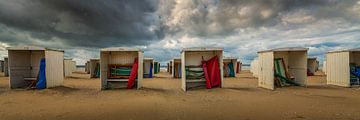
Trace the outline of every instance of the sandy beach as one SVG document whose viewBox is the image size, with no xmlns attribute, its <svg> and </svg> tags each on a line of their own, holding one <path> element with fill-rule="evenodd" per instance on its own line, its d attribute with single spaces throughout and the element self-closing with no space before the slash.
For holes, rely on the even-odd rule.
<svg viewBox="0 0 360 120">
<path fill-rule="evenodd" d="M 360 119 L 360 88 L 345 88 L 326 85 L 326 76 L 319 72 L 314 76 L 308 77 L 308 87 L 293 87 L 279 88 L 274 91 L 263 89 L 257 87 L 257 79 L 251 76 L 250 71 L 243 71 L 234 78 L 225 78 L 224 88 L 208 89 L 194 89 L 184 92 L 180 89 L 181 83 L 181 79 L 172 79 L 168 73 L 162 72 L 151 79 L 144 79 L 143 86 L 140 90 L 127 90 L 123 89 L 100 91 L 99 79 L 90 79 L 88 74 L 78 72 L 65 79 L 63 87 L 41 90 L 22 90 L 20 89 L 10 90 L 8 86 L 9 82 L 7 77 L 0 77 L 0 120 L 30 120 L 34 119 L 41 120 L 49 120 L 53 119 L 68 120 L 105 120 L 116 119 L 133 120 L 142 119 L 147 120 L 151 119 L 168 120 L 192 119 L 223 120 L 262 120 L 266 119 L 287 120 L 330 120 L 335 119 L 356 120 Z"/>
</svg>

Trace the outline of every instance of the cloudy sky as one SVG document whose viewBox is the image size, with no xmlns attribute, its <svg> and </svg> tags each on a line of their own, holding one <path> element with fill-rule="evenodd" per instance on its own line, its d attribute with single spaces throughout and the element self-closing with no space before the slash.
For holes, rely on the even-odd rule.
<svg viewBox="0 0 360 120">
<path fill-rule="evenodd" d="M 0 0 L 0 56 L 7 56 L 6 47 L 21 45 L 31 45 L 63 49 L 65 50 L 65 56 L 73 58 L 80 64 L 84 64 L 87 59 L 99 57 L 99 49 L 109 47 L 135 47 L 142 48 L 145 52 L 145 56 L 152 57 L 164 63 L 174 57 L 178 57 L 182 48 L 189 47 L 223 47 L 226 55 L 240 58 L 244 63 L 248 63 L 257 56 L 256 51 L 282 47 L 309 47 L 309 55 L 323 60 L 324 55 L 327 51 L 336 49 L 355 48 L 360 46 L 360 0 L 354 0 Z"/>
</svg>

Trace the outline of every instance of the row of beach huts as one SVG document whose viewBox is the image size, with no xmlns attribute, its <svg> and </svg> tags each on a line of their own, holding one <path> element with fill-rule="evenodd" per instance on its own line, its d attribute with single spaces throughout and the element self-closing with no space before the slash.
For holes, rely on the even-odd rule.
<svg viewBox="0 0 360 120">
<path fill-rule="evenodd" d="M 53 49 L 29 46 L 20 46 L 7 48 L 9 57 L 3 61 L 7 65 L 10 84 L 10 88 L 34 88 L 41 89 L 62 86 L 64 81 L 64 77 L 69 76 L 76 70 L 74 61 L 70 59 L 64 59 L 64 50 Z M 100 59 L 90 59 L 85 65 L 85 71 L 93 78 L 99 77 L 101 81 L 100 84 L 102 90 L 117 88 L 126 88 L 130 89 L 135 88 L 141 88 L 143 78 L 151 78 L 156 74 L 160 72 L 160 63 L 151 58 L 144 58 L 142 49 L 133 48 L 122 48 L 110 48 L 100 49 Z M 181 52 L 181 57 L 171 60 L 168 64 L 168 72 L 175 78 L 181 78 L 181 88 L 185 91 L 196 87 L 213 88 L 217 87 L 221 88 L 224 84 L 224 77 L 234 77 L 241 71 L 241 62 L 233 57 L 223 57 L 223 48 L 184 48 Z M 258 51 L 258 58 L 251 63 L 250 71 L 258 78 L 258 86 L 262 88 L 273 90 L 280 87 L 299 86 L 307 87 L 307 76 L 312 75 L 319 69 L 319 62 L 314 58 L 308 58 L 308 48 L 280 48 L 263 51 Z M 326 61 L 323 68 L 327 76 L 327 84 L 348 87 L 359 85 L 360 71 L 360 49 L 350 49 L 339 51 L 331 51 L 326 54 Z"/>
</svg>

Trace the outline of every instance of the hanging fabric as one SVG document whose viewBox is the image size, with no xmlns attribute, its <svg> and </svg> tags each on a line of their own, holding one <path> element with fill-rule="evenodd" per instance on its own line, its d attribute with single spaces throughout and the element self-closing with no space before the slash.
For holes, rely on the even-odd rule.
<svg viewBox="0 0 360 120">
<path fill-rule="evenodd" d="M 203 61 L 203 67 L 205 75 L 206 83 L 206 87 L 209 89 L 215 87 L 220 87 L 221 85 L 221 78 L 220 74 L 219 63 L 218 56 L 214 56 L 214 57 L 207 61 Z"/>
<path fill-rule="evenodd" d="M 350 84 L 353 85 L 360 85 L 360 67 L 358 66 L 353 65 L 355 64 L 350 64 L 350 74 L 351 72 L 350 77 Z"/>
<path fill-rule="evenodd" d="M 38 79 L 36 84 L 36 88 L 39 89 L 45 89 L 46 87 L 46 63 L 45 58 L 42 58 L 40 61 L 40 66 Z"/>
<path fill-rule="evenodd" d="M 237 62 L 236 73 L 239 73 L 240 71 L 240 62 Z"/>
<path fill-rule="evenodd" d="M 136 78 L 137 78 L 138 66 L 138 58 L 135 58 L 134 62 L 132 66 L 131 73 L 130 71 L 130 76 L 128 80 L 127 88 L 130 89 L 132 89 L 134 87 Z"/>
<path fill-rule="evenodd" d="M 279 80 L 280 86 L 287 86 L 292 85 L 299 86 L 299 84 L 294 82 L 295 81 L 290 80 L 290 78 L 288 77 L 286 68 L 283 58 L 276 58 L 275 60 L 274 58 L 275 69 L 274 76 Z"/>
<path fill-rule="evenodd" d="M 204 76 L 206 81 L 206 87 L 207 89 L 211 89 L 212 88 L 211 79 L 210 81 L 208 70 L 206 61 L 202 61 L 202 67 L 204 72 Z"/>
<path fill-rule="evenodd" d="M 100 63 L 96 64 L 96 70 L 95 68 L 96 74 L 95 72 L 96 77 L 100 77 L 100 64 L 98 64 Z"/>
<path fill-rule="evenodd" d="M 235 73 L 233 64 L 231 63 L 228 64 L 229 72 L 229 77 L 235 77 Z"/>
<path fill-rule="evenodd" d="M 153 76 L 153 72 L 152 74 L 153 68 L 153 64 L 151 62 L 150 64 L 149 77 L 150 78 L 154 77 Z"/>
</svg>

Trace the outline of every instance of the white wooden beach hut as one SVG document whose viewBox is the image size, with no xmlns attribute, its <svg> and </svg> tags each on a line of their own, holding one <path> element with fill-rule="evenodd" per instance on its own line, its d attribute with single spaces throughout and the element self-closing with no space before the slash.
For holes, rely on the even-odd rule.
<svg viewBox="0 0 360 120">
<path fill-rule="evenodd" d="M 152 78 L 154 74 L 154 59 L 152 58 L 144 58 L 143 63 L 143 70 L 144 78 Z"/>
<path fill-rule="evenodd" d="M 121 48 L 106 48 L 101 50 L 100 53 L 100 67 L 101 72 L 100 76 L 101 82 L 101 88 L 102 90 L 106 89 L 115 88 L 127 88 L 131 70 L 134 63 L 135 59 L 138 59 L 138 62 L 137 77 L 135 81 L 135 86 L 134 88 L 140 89 L 143 78 L 143 52 L 141 49 L 131 48 L 123 48 L 119 47 Z"/>
<path fill-rule="evenodd" d="M 182 89 L 185 91 L 191 88 L 198 87 L 202 87 L 206 86 L 206 81 L 203 75 L 204 74 L 200 72 L 204 69 L 202 69 L 202 61 L 204 60 L 208 60 L 216 56 L 217 56 L 219 67 L 220 80 L 220 84 L 219 88 L 223 86 L 223 59 L 223 49 L 221 48 L 184 48 L 181 52 L 182 73 Z M 193 71 L 197 71 L 193 73 L 192 74 Z"/>
<path fill-rule="evenodd" d="M 307 84 L 307 53 L 308 49 L 306 48 L 277 48 L 279 49 L 275 49 L 263 51 L 258 52 L 259 58 L 259 75 L 258 86 L 264 88 L 274 90 L 276 86 L 281 86 L 285 84 L 285 85 L 290 83 L 292 84 L 296 84 L 302 86 L 306 86 Z M 279 76 L 286 78 L 286 83 L 282 82 L 281 78 Z M 274 74 L 279 74 L 277 75 Z"/>
<path fill-rule="evenodd" d="M 172 77 L 175 78 L 181 78 L 181 71 L 182 73 L 181 68 L 181 58 L 175 58 L 172 60 L 172 64 L 171 67 L 172 65 L 172 70 L 170 71 L 174 71 L 172 73 Z"/>
<path fill-rule="evenodd" d="M 67 58 L 65 59 L 64 60 L 64 76 L 66 77 L 70 77 L 74 71 L 73 68 L 73 62 L 71 58 Z"/>
<path fill-rule="evenodd" d="M 46 48 L 37 47 L 29 46 L 20 46 L 16 47 L 10 47 L 6 49 L 8 49 L 9 63 L 9 70 L 10 88 L 23 88 L 30 87 L 31 84 L 38 82 L 40 67 L 40 63 L 43 58 L 45 61 L 45 76 L 46 88 L 49 88 L 63 85 L 64 75 L 64 67 L 63 63 L 64 59 L 64 51 Z"/>
<path fill-rule="evenodd" d="M 360 48 L 356 49 L 342 50 L 328 52 L 326 56 L 326 66 L 327 80 L 327 84 L 345 87 L 350 87 L 356 85 L 360 85 L 360 80 L 359 82 L 360 76 Z"/>
<path fill-rule="evenodd" d="M 100 59 L 90 59 L 89 64 L 90 78 L 99 78 L 100 76 Z"/>
<path fill-rule="evenodd" d="M 318 63 L 317 58 L 308 58 L 307 63 L 307 72 L 308 76 L 310 76 L 314 75 L 318 68 Z"/>
<path fill-rule="evenodd" d="M 258 78 L 259 66 L 259 62 L 258 58 L 255 58 L 250 64 L 250 71 L 254 77 Z"/>
<path fill-rule="evenodd" d="M 223 72 L 224 77 L 234 77 L 236 76 L 237 66 L 237 58 L 235 57 L 224 57 L 223 60 L 223 70 L 224 74 Z"/>
</svg>

